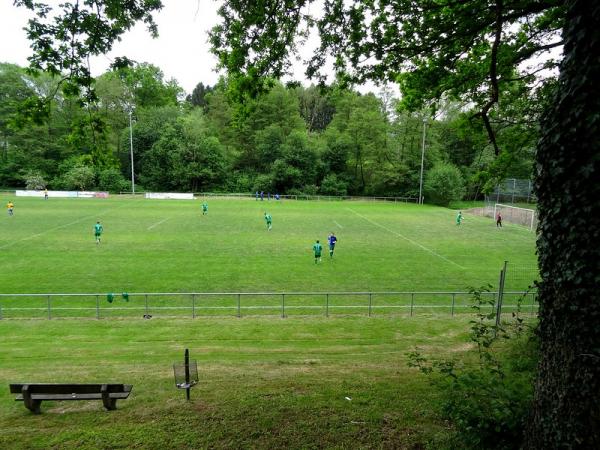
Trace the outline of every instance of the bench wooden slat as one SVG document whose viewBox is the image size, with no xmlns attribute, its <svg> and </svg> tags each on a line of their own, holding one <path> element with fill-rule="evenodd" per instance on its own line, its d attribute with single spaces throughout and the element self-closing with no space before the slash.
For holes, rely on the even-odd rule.
<svg viewBox="0 0 600 450">
<path fill-rule="evenodd" d="M 61 401 L 66 400 L 100 400 L 103 398 L 101 394 L 68 394 L 70 395 L 62 394 L 32 394 L 31 397 L 34 400 Z M 110 398 L 121 399 L 125 399 L 129 397 L 129 392 L 125 393 L 110 393 L 109 396 Z M 15 401 L 23 401 L 23 394 L 18 394 L 15 399 Z"/>
<path fill-rule="evenodd" d="M 36 383 L 32 384 L 24 383 L 14 383 L 10 385 L 10 392 L 17 394 L 22 392 L 23 386 L 28 385 L 30 393 L 50 393 L 54 394 L 89 393 L 97 393 L 101 392 L 103 384 L 58 384 Z M 126 392 L 131 390 L 132 386 L 123 384 L 106 384 L 108 392 L 112 393 L 117 392 Z"/>
</svg>

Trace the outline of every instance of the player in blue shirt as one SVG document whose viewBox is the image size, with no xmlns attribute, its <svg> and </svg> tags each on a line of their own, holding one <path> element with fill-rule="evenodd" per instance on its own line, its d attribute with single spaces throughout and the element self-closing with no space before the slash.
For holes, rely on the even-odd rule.
<svg viewBox="0 0 600 450">
<path fill-rule="evenodd" d="M 332 231 L 328 237 L 329 250 L 330 258 L 332 258 L 334 253 L 334 249 L 337 242 L 337 238 L 333 232 Z"/>
</svg>

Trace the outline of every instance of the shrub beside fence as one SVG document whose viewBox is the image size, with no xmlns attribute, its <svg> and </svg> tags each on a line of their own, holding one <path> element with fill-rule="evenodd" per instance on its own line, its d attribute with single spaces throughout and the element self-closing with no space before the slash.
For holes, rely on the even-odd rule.
<svg viewBox="0 0 600 450">
<path fill-rule="evenodd" d="M 286 317 L 290 316 L 375 315 L 453 315 L 472 313 L 472 294 L 468 292 L 437 292 L 272 292 L 252 293 L 248 292 L 230 293 L 140 293 L 118 294 L 93 293 L 83 294 L 0 294 L 0 319 L 29 319 L 82 318 L 97 319 L 139 317 L 191 317 L 232 316 L 236 317 L 259 316 L 273 316 Z M 509 315 L 517 310 L 532 315 L 537 313 L 537 292 L 505 291 L 503 295 L 502 314 Z M 496 304 L 497 292 L 483 292 L 483 296 L 491 296 Z"/>
</svg>

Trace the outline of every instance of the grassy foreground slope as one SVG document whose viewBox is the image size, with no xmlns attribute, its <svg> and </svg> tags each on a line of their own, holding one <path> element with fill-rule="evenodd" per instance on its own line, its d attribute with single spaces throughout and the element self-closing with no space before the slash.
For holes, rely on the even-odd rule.
<svg viewBox="0 0 600 450">
<path fill-rule="evenodd" d="M 534 234 L 519 226 L 508 224 L 498 231 L 490 219 L 468 216 L 461 227 L 454 224 L 455 212 L 447 209 L 409 204 L 354 202 L 318 202 L 209 199 L 209 215 L 202 217 L 199 201 L 150 200 L 117 198 L 101 199 L 67 199 L 13 198 L 4 193 L 0 198 L 4 205 L 10 197 L 15 203 L 15 217 L 7 217 L 5 211 L 0 221 L 0 271 L 4 274 L 1 293 L 144 292 L 328 291 L 377 291 L 464 290 L 468 286 L 497 283 L 499 271 L 505 259 L 516 265 L 535 266 Z M 314 266 L 311 249 L 316 238 L 324 242 L 331 231 L 337 234 L 339 241 L 333 262 L 326 257 L 321 265 Z M 105 230 L 101 246 L 94 245 L 92 226 L 101 219 Z M 263 217 L 264 210 L 273 215 L 273 230 L 267 233 Z M 510 287 L 525 289 L 526 285 Z"/>
<path fill-rule="evenodd" d="M 427 353 L 445 356 L 460 354 L 469 348 L 466 319 L 404 319 L 348 317 L 332 319 L 237 319 L 72 321 L 0 321 L 0 449 L 78 448 L 91 449 L 142 448 L 147 449 L 224 448 L 423 448 L 426 443 L 438 448 L 451 432 L 445 423 L 434 415 L 436 395 L 421 375 L 406 366 L 405 353 L 417 346 Z M 128 400 L 118 402 L 118 410 L 106 412 L 100 402 L 43 402 L 41 416 L 34 416 L 8 393 L 8 382 L 120 382 L 134 384 L 134 389 Z M 182 359 L 185 346 L 199 363 L 200 384 L 192 392 L 192 400 L 186 403 L 184 393 L 175 389 L 171 364 Z"/>
</svg>

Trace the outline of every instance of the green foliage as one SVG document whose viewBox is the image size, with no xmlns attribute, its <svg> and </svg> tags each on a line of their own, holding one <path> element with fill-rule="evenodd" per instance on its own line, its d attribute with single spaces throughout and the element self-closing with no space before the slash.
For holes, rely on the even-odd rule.
<svg viewBox="0 0 600 450">
<path fill-rule="evenodd" d="M 436 204 L 444 206 L 448 206 L 451 201 L 461 200 L 465 193 L 465 185 L 461 174 L 457 167 L 449 163 L 440 163 L 437 164 L 428 172 L 424 182 L 424 195 L 427 201 Z"/>
<path fill-rule="evenodd" d="M 332 173 L 325 176 L 325 177 L 322 181 L 320 189 L 320 194 L 339 196 L 345 196 L 347 193 L 347 183 L 337 177 L 336 174 Z"/>
<path fill-rule="evenodd" d="M 489 290 L 490 286 L 471 290 L 477 319 L 471 320 L 470 339 L 477 349 L 477 361 L 470 360 L 466 354 L 461 362 L 455 359 L 430 360 L 417 350 L 407 354 L 410 367 L 415 367 L 430 377 L 433 385 L 439 388 L 443 399 L 441 409 L 443 416 L 449 419 L 458 432 L 453 446 L 463 448 L 510 449 L 522 447 L 524 439 L 524 433 L 533 394 L 532 384 L 538 359 L 538 345 L 532 330 L 525 325 L 518 311 L 512 315 L 515 322 L 499 326 L 495 325 L 494 300 L 484 298 L 481 293 Z"/>
<path fill-rule="evenodd" d="M 102 170 L 98 172 L 97 180 L 98 180 L 97 186 L 99 190 L 117 193 L 125 191 L 129 191 L 131 188 L 131 181 L 125 179 L 118 168 L 108 168 Z"/>
<path fill-rule="evenodd" d="M 47 184 L 42 173 L 34 171 L 30 171 L 25 174 L 24 178 L 26 189 L 37 190 L 46 188 Z"/>
<path fill-rule="evenodd" d="M 78 165 L 73 167 L 63 174 L 58 183 L 62 188 L 69 190 L 80 190 L 82 191 L 92 189 L 95 184 L 95 175 L 94 171 L 91 167 L 80 165 Z"/>
</svg>

